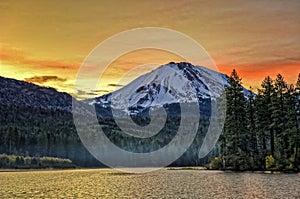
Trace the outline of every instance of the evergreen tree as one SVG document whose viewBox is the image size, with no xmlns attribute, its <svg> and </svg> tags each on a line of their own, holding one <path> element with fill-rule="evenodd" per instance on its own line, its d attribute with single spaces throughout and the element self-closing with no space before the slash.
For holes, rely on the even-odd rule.
<svg viewBox="0 0 300 199">
<path fill-rule="evenodd" d="M 17 149 L 19 135 L 18 137 L 18 131 L 16 127 L 14 126 L 10 126 L 9 125 L 7 138 L 8 140 L 9 154 L 13 154 Z"/>
<path fill-rule="evenodd" d="M 285 121 L 286 119 L 286 127 L 283 132 L 283 135 L 288 139 L 287 141 L 287 145 L 285 149 L 286 158 L 284 163 L 287 165 L 283 165 L 289 169 L 297 169 L 297 157 L 299 133 L 297 119 L 297 109 L 296 111 L 297 103 L 297 98 L 295 94 L 295 89 L 293 85 L 290 85 L 287 92 L 285 97 L 286 99 L 285 104 L 286 116 Z"/>
<path fill-rule="evenodd" d="M 257 136 L 256 132 L 255 115 L 256 108 L 255 105 L 255 99 L 252 87 L 250 87 L 250 91 L 249 97 L 247 101 L 246 114 L 247 112 L 247 127 L 249 131 L 249 148 L 251 156 L 251 163 L 252 167 L 256 167 L 254 165 L 254 163 L 258 161 L 258 155 Z"/>
<path fill-rule="evenodd" d="M 287 109 L 285 105 L 286 98 L 288 94 L 287 91 L 288 91 L 288 87 L 282 75 L 278 74 L 274 84 L 275 86 L 275 90 L 273 99 L 272 104 L 272 116 L 273 120 L 272 125 L 276 133 L 276 155 L 275 159 L 279 162 L 280 166 L 283 166 L 285 161 L 288 157 L 288 148 L 289 144 L 288 142 L 289 138 L 285 131 L 287 127 L 286 124 L 287 113 Z"/>
<path fill-rule="evenodd" d="M 275 152 L 274 133 L 273 128 L 272 123 L 273 125 L 272 108 L 272 104 L 274 93 L 274 88 L 273 81 L 268 75 L 263 81 L 261 85 L 261 89 L 258 89 L 258 94 L 255 101 L 256 110 L 255 115 L 255 116 L 258 144 L 260 164 L 261 169 L 265 169 L 266 167 L 265 163 L 265 159 L 267 155 L 272 155 L 273 157 Z M 270 150 L 268 150 L 267 146 L 270 146 Z M 269 142 L 270 144 L 267 143 Z"/>
<path fill-rule="evenodd" d="M 294 161 L 294 168 L 296 168 L 299 172 L 300 166 L 299 168 L 300 162 L 300 72 L 298 75 L 298 79 L 296 83 L 294 95 L 295 97 L 296 111 L 297 129 L 297 133 L 295 141 Z"/>
<path fill-rule="evenodd" d="M 225 143 L 225 152 L 226 150 L 225 158 L 224 157 L 221 159 L 225 159 L 225 163 L 226 167 L 231 167 L 236 170 L 243 170 L 249 168 L 249 157 L 248 150 L 249 152 L 248 140 L 248 136 L 246 112 L 246 102 L 243 91 L 242 83 L 240 78 L 234 69 L 231 75 L 228 80 L 229 85 L 226 89 L 226 106 L 227 108 L 226 113 L 226 117 L 224 127 L 224 131 L 223 140 Z"/>
</svg>

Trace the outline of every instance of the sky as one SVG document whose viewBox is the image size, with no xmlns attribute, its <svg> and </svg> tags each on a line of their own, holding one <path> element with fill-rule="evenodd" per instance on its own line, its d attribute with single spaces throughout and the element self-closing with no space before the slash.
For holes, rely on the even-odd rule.
<svg viewBox="0 0 300 199">
<path fill-rule="evenodd" d="M 160 1 L 100 1 L 96 0 L 78 1 L 37 1 L 29 0 L 11 1 L 1 0 L 0 6 L 0 75 L 55 88 L 60 91 L 71 93 L 79 98 L 105 94 L 121 87 L 144 73 L 151 71 L 161 64 L 165 64 L 171 61 L 184 61 L 182 57 L 165 51 L 150 49 L 145 49 L 128 53 L 120 57 L 111 64 L 105 74 L 101 87 L 94 89 L 89 88 L 73 91 L 73 87 L 79 68 L 91 51 L 100 43 L 114 35 L 133 28 L 152 27 L 168 28 L 186 34 L 204 47 L 214 61 L 220 72 L 228 74 L 235 68 L 242 78 L 244 86 L 258 88 L 262 80 L 268 75 L 274 79 L 278 73 L 282 74 L 289 83 L 295 83 L 300 69 L 300 1 L 296 0 L 284 1 L 236 1 Z M 134 67 L 144 65 L 138 70 Z"/>
</svg>

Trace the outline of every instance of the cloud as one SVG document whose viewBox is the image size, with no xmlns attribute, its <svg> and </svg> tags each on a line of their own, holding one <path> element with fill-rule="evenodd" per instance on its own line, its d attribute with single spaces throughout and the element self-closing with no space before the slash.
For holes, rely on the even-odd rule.
<svg viewBox="0 0 300 199">
<path fill-rule="evenodd" d="M 95 93 L 89 92 L 85 94 L 88 95 L 93 95 L 97 96 L 99 94 Z"/>
<path fill-rule="evenodd" d="M 98 89 L 100 90 L 91 90 L 91 92 L 96 93 L 103 93 L 104 92 L 105 93 L 112 92 L 112 90 Z"/>
<path fill-rule="evenodd" d="M 120 87 L 124 86 L 120 84 L 116 84 L 110 83 L 112 84 L 107 84 L 107 86 L 116 87 Z"/>
<path fill-rule="evenodd" d="M 32 57 L 27 53 L 22 51 L 14 48 L 1 48 L 0 55 L 0 60 L 5 63 L 14 64 L 20 64 L 27 65 L 31 67 L 38 67 L 36 66 L 43 68 L 49 68 L 54 69 L 52 68 L 63 69 L 78 69 L 80 64 L 79 63 L 71 62 L 67 62 L 59 60 L 58 60 L 37 59 Z"/>
<path fill-rule="evenodd" d="M 71 94 L 78 99 L 83 100 L 83 99 L 94 98 L 96 96 L 100 96 L 108 93 L 112 91 L 108 90 L 104 90 L 104 89 L 86 91 L 85 90 L 77 89 L 75 93 Z"/>
<path fill-rule="evenodd" d="M 79 95 L 80 96 L 81 95 L 85 95 L 86 93 L 87 92 L 83 90 L 79 90 L 79 88 L 76 93 L 77 97 Z"/>
<path fill-rule="evenodd" d="M 32 76 L 34 77 L 25 78 L 24 80 L 28 82 L 37 83 L 42 84 L 50 81 L 63 82 L 67 80 L 66 78 L 62 78 L 57 76 Z"/>
</svg>

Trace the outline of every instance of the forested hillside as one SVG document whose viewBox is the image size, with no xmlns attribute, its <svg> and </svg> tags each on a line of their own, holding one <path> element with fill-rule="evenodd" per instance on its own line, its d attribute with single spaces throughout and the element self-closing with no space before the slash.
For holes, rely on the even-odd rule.
<svg viewBox="0 0 300 199">
<path fill-rule="evenodd" d="M 0 153 L 11 154 L 16 155 L 37 157 L 41 157 L 45 156 L 52 157 L 68 158 L 72 160 L 74 164 L 81 166 L 101 166 L 97 160 L 95 160 L 83 146 L 76 132 L 71 113 L 63 110 L 51 110 L 47 109 L 9 105 L 11 106 L 0 105 L 1 116 L 0 119 Z"/>
<path fill-rule="evenodd" d="M 300 156 L 300 73 L 296 84 L 288 84 L 279 73 L 274 81 L 270 77 L 266 77 L 263 81 L 257 95 L 250 95 L 247 100 L 242 93 L 242 81 L 234 69 L 229 79 L 229 85 L 226 90 L 227 106 L 227 114 L 223 133 L 219 140 L 221 151 L 218 157 L 214 158 L 210 164 L 211 168 L 242 170 L 299 170 Z"/>
</svg>

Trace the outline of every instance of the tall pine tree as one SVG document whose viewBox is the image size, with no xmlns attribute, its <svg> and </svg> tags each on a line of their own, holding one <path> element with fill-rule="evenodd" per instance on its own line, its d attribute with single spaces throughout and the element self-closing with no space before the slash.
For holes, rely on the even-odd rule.
<svg viewBox="0 0 300 199">
<path fill-rule="evenodd" d="M 287 118 L 286 114 L 287 110 L 286 106 L 285 106 L 288 88 L 287 84 L 284 79 L 282 75 L 278 74 L 276 79 L 275 82 L 275 88 L 274 97 L 272 103 L 272 117 L 273 119 L 272 126 L 274 129 L 276 134 L 275 138 L 276 138 L 275 142 L 276 146 L 276 158 L 278 162 L 279 160 L 279 165 L 283 166 L 285 161 L 288 157 L 288 148 L 289 144 L 288 140 L 289 138 L 285 131 L 287 127 L 286 124 L 286 118 Z"/>
<path fill-rule="evenodd" d="M 229 85 L 226 89 L 226 116 L 224 128 L 223 141 L 225 144 L 225 153 L 223 154 L 225 161 L 226 168 L 232 168 L 236 170 L 240 170 L 249 169 L 249 156 L 248 133 L 247 125 L 246 108 L 246 100 L 244 96 L 242 84 L 241 79 L 234 69 L 228 80 Z"/>
<path fill-rule="evenodd" d="M 274 88 L 273 81 L 268 75 L 263 81 L 261 85 L 261 89 L 258 89 L 258 94 L 256 98 L 256 110 L 255 117 L 258 142 L 259 155 L 260 163 L 259 167 L 264 170 L 266 167 L 265 163 L 265 159 L 267 155 L 273 155 L 274 157 L 275 149 L 275 143 L 274 132 L 272 124 L 273 123 L 272 110 L 272 104 L 274 93 Z M 268 150 L 268 146 L 270 146 L 269 148 Z"/>
<path fill-rule="evenodd" d="M 299 172 L 300 168 L 300 72 L 298 75 L 298 79 L 296 83 L 294 95 L 295 97 L 296 111 L 297 129 L 297 133 L 295 141 L 294 161 L 294 168 L 296 168 Z"/>
<path fill-rule="evenodd" d="M 253 165 L 259 160 L 258 157 L 258 153 L 257 136 L 256 132 L 255 115 L 256 110 L 255 103 L 255 98 L 252 87 L 250 87 L 250 91 L 251 91 L 248 97 L 246 109 L 247 119 L 247 127 L 249 131 L 249 142 L 248 140 L 249 146 L 249 150 L 251 157 L 251 167 L 253 168 L 257 168 L 257 166 Z"/>
</svg>

